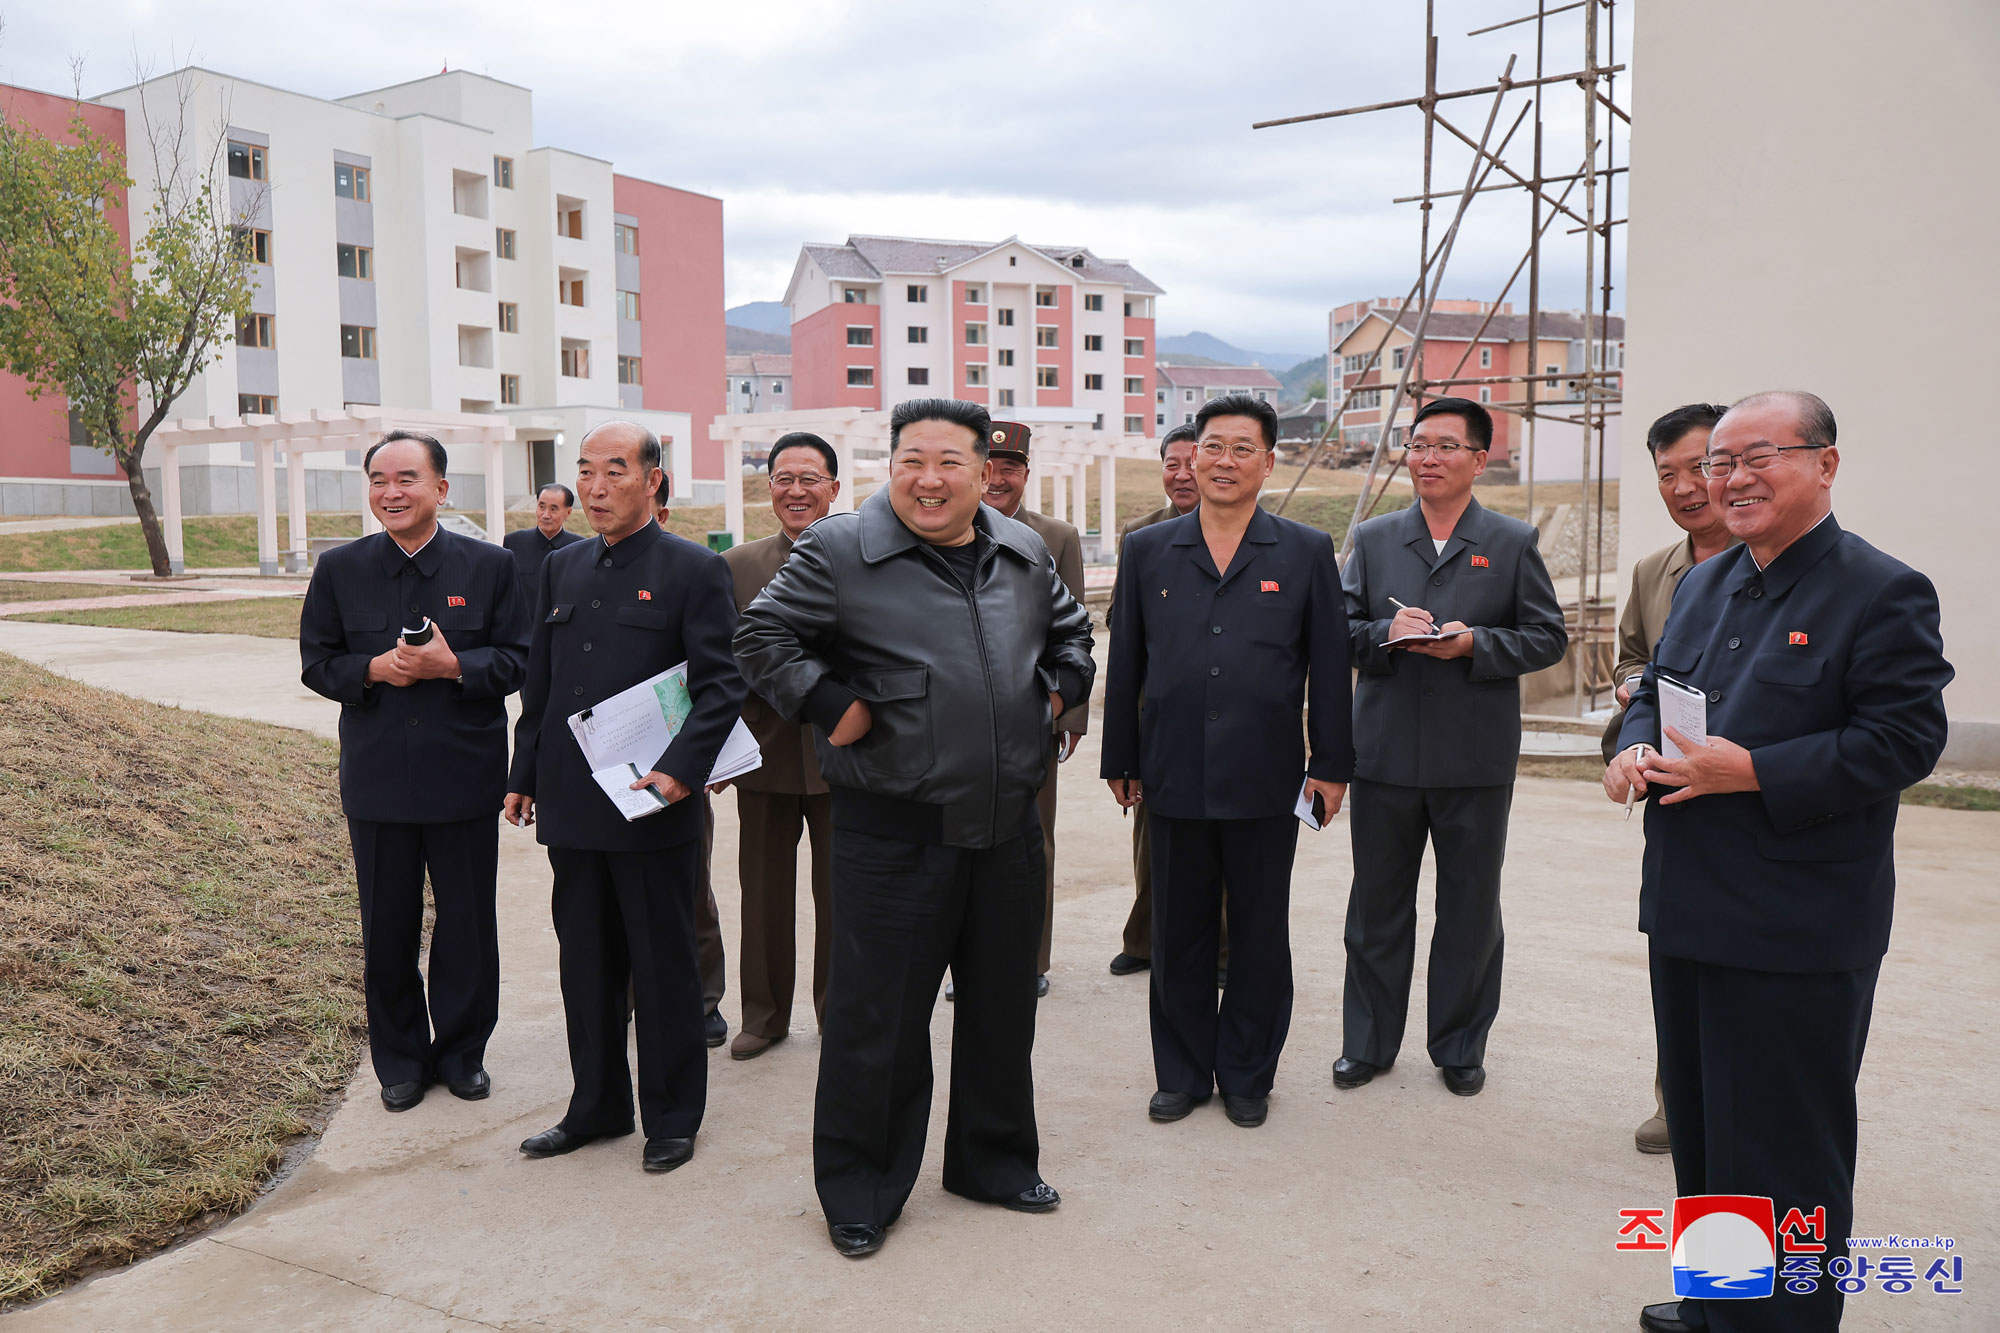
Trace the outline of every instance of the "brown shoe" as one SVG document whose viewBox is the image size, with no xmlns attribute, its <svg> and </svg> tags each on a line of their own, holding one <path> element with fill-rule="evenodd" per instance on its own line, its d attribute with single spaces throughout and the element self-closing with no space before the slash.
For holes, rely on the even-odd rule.
<svg viewBox="0 0 2000 1333">
<path fill-rule="evenodd" d="M 730 1044 L 730 1056 L 736 1060 L 745 1060 L 752 1059 L 766 1052 L 784 1038 L 768 1038 L 746 1031 L 739 1031 Z"/>
<path fill-rule="evenodd" d="M 1641 1124 L 1635 1132 L 1635 1146 L 1640 1153 L 1651 1155 L 1667 1154 L 1671 1151 L 1668 1127 L 1664 1118 L 1654 1115 Z"/>
</svg>

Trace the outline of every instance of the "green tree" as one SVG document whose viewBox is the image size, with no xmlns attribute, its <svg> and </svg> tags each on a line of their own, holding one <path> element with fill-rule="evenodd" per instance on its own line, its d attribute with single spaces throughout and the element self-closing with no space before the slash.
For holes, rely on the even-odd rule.
<svg viewBox="0 0 2000 1333">
<path fill-rule="evenodd" d="M 1323 377 L 1310 381 L 1304 388 L 1304 396 L 1309 401 L 1313 399 L 1324 399 L 1327 395 L 1327 384 Z"/>
<path fill-rule="evenodd" d="M 235 219 L 228 216 L 218 168 L 223 137 L 206 156 L 188 154 L 187 97 L 182 91 L 178 123 L 144 125 L 156 169 L 157 193 L 129 256 L 111 217 L 132 187 L 121 148 L 88 128 L 80 104 L 64 141 L 0 118 L 0 364 L 27 381 L 31 395 L 62 393 L 91 445 L 109 454 L 124 471 L 156 576 L 171 572 L 165 539 L 142 468 L 147 444 L 176 401 L 220 352 L 249 308 L 252 286 Z"/>
</svg>

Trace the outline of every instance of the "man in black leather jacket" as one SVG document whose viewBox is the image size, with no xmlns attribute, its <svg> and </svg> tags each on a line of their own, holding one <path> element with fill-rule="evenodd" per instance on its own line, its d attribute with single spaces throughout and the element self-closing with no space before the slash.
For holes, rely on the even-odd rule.
<svg viewBox="0 0 2000 1333">
<path fill-rule="evenodd" d="M 1043 541 L 1030 529 L 981 504 L 992 425 L 980 405 L 931 398 L 897 405 L 891 417 L 890 483 L 850 514 L 830 515 L 804 531 L 776 577 L 742 613 L 734 648 L 750 686 L 786 716 L 814 723 L 820 770 L 832 793 L 834 934 L 815 1119 L 815 1180 L 835 1248 L 853 1257 L 875 1251 L 904 1206 L 921 1165 L 933 1084 L 928 1027 L 946 967 L 956 982 L 951 1094 L 942 1178 L 947 1191 L 1020 1211 L 1047 1212 L 1060 1200 L 1039 1175 L 1031 1067 L 1045 858 L 1035 796 L 1047 773 L 1054 719 L 1067 707 L 1085 708 L 1094 673 L 1089 615 L 1060 582 Z"/>
</svg>

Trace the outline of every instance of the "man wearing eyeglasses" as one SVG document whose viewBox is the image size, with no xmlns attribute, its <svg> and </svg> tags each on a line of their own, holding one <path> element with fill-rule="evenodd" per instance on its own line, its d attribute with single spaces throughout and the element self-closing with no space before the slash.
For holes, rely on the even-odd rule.
<svg viewBox="0 0 2000 1333">
<path fill-rule="evenodd" d="M 796 893 L 798 845 L 803 832 L 811 847 L 811 891 L 814 905 L 813 1002 L 816 1019 L 823 1018 L 831 936 L 831 799 L 816 758 L 811 726 L 786 720 L 768 700 L 752 690 L 741 713 L 763 752 L 763 765 L 735 781 L 740 826 L 739 875 L 742 897 L 740 972 L 742 1027 L 730 1046 L 731 1057 L 742 1061 L 761 1055 L 788 1035 L 796 978 Z M 837 455 L 823 437 L 796 431 L 779 438 L 769 455 L 769 491 L 780 532 L 723 552 L 733 577 L 739 614 L 777 576 L 801 533 L 828 513 L 840 490 Z"/>
<path fill-rule="evenodd" d="M 1101 773 L 1121 807 L 1148 806 L 1152 837 L 1153 909 L 1150 1023 L 1157 1089 L 1147 1108 L 1153 1121 L 1180 1121 L 1220 1089 L 1227 1118 L 1244 1129 L 1263 1125 L 1291 1014 L 1294 991 L 1288 915 L 1301 789 L 1326 817 L 1340 810 L 1353 769 L 1348 631 L 1334 549 L 1326 533 L 1260 510 L 1256 498 L 1274 466 L 1276 410 L 1247 394 L 1210 400 L 1197 415 L 1199 506 L 1192 512 L 1128 535 L 1118 573 L 1103 728 Z M 1227 911 L 1232 958 L 1229 982 L 1218 1003 L 1215 987 L 1221 916 Z"/>
<path fill-rule="evenodd" d="M 1354 701 L 1357 762 L 1350 825 L 1355 869 L 1347 912 L 1343 1050 L 1332 1071 L 1336 1088 L 1356 1089 L 1393 1064 L 1403 1041 L 1414 962 L 1418 876 L 1427 841 L 1436 855 L 1436 913 L 1427 977 L 1427 1051 L 1450 1092 L 1471 1097 L 1484 1088 L 1486 1041 L 1499 1007 L 1502 968 L 1501 877 L 1521 732 L 1519 678 L 1562 661 L 1568 644 L 1563 614 L 1530 524 L 1485 510 L 1471 493 L 1485 467 L 1493 429 L 1488 411 L 1468 399 L 1445 397 L 1426 403 L 1413 417 L 1407 457 L 1417 503 L 1362 523 L 1342 573 L 1354 655 L 1360 673 Z"/>
<path fill-rule="evenodd" d="M 1929 579 L 1839 527 L 1829 497 L 1840 460 L 1832 411 L 1808 392 L 1766 392 L 1737 402 L 1714 428 L 1704 462 L 1709 496 L 1743 545 L 1699 565 L 1683 579 L 1649 666 L 1633 692 L 1604 791 L 1620 804 L 1633 792 L 1648 798 L 1639 926 L 1647 933 L 1660 1070 L 1679 1195 L 1735 1194 L 1771 1197 L 1777 1219 L 1824 1213 L 1825 1262 L 1847 1253 L 1858 1124 L 1855 1090 L 1894 903 L 1893 839 L 1900 791 L 1931 773 L 1948 735 L 1942 692 L 1954 673 L 1942 654 L 1939 603 Z M 1648 1330 L 1837 1329 L 1844 1297 L 1827 1275 L 1806 1295 L 1780 1281 L 1769 1300 L 1690 1300 L 1645 1307 L 1640 1324 Z M 1700 690 L 1705 700 L 1705 740 L 1662 726 L 1658 692 L 1664 679 Z"/>
</svg>

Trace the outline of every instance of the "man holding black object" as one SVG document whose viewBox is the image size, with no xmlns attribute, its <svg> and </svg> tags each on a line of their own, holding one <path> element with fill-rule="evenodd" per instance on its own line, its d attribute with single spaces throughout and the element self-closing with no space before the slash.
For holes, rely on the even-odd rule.
<svg viewBox="0 0 2000 1333">
<path fill-rule="evenodd" d="M 1129 535 L 1119 565 L 1108 670 L 1101 772 L 1121 806 L 1147 805 L 1153 840 L 1153 938 L 1150 1013 L 1157 1088 L 1147 1111 L 1157 1122 L 1182 1119 L 1220 1087 L 1229 1119 L 1243 1127 L 1261 1126 L 1291 1016 L 1293 987 L 1288 915 L 1302 781 L 1321 818 L 1338 811 L 1353 771 L 1348 633 L 1335 551 L 1326 533 L 1260 510 L 1256 496 L 1273 469 L 1277 419 L 1271 405 L 1238 393 L 1209 401 L 1197 415 L 1199 507 L 1193 512 Z M 1214 984 L 1225 886 L 1233 963 L 1219 1009 Z"/>
<path fill-rule="evenodd" d="M 462 1099 L 484 1099 L 491 1089 L 482 1058 L 497 1019 L 499 972 L 496 913 L 497 817 L 506 788 L 506 696 L 519 687 L 525 670 L 530 621 L 512 563 L 502 548 L 442 530 L 435 516 L 448 491 L 446 450 L 431 436 L 396 430 L 363 456 L 370 506 L 384 530 L 328 551 L 317 563 L 300 615 L 302 682 L 342 705 L 340 784 L 355 857 L 363 935 L 364 981 L 371 1055 L 386 1109 L 400 1112 L 418 1104 L 434 1080 Z M 427 990 L 418 963 L 427 869 L 436 908 Z"/>
<path fill-rule="evenodd" d="M 1704 461 L 1709 496 L 1743 545 L 1700 564 L 1683 578 L 1648 668 L 1630 698 L 1617 755 L 1604 776 L 1606 795 L 1622 804 L 1634 790 L 1648 798 L 1639 927 L 1648 934 L 1656 1034 L 1678 1195 L 1769 1195 L 1778 1221 L 1824 1208 L 1824 1262 L 1845 1256 L 1851 1220 L 1858 1126 L 1855 1090 L 1894 903 L 1893 837 L 1901 791 L 1931 773 L 1948 735 L 1942 692 L 1954 674 L 1942 654 L 1938 598 L 1929 579 L 1837 525 L 1829 496 L 1839 463 L 1833 414 L 1808 392 L 1769 392 L 1738 401 L 1715 426 Z M 1836 1329 L 1844 1300 L 1829 1272 L 1816 1268 L 1816 1291 L 1796 1295 L 1781 1278 L 1769 1299 L 1684 1300 L 1645 1308 L 1640 1323 L 1648 1330 Z M 1660 685 L 1670 678 L 1699 689 L 1705 739 L 1660 724 Z M 1671 741 L 1681 758 L 1659 753 Z"/>
<path fill-rule="evenodd" d="M 551 552 L 586 539 L 564 527 L 573 510 L 575 497 L 568 487 L 552 482 L 540 488 L 537 497 L 536 520 L 535 526 L 506 533 L 502 543 L 515 559 L 525 601 L 532 607 L 539 588 L 541 566 Z"/>
<path fill-rule="evenodd" d="M 1471 1097 L 1483 1088 L 1485 1043 L 1499 1006 L 1503 941 L 1499 898 L 1509 814 L 1520 745 L 1520 677 L 1560 662 L 1568 648 L 1564 617 L 1529 524 L 1488 511 L 1471 497 L 1475 478 L 1484 472 L 1492 434 L 1490 414 L 1474 401 L 1446 397 L 1427 402 L 1415 415 L 1407 452 L 1417 503 L 1361 524 L 1342 575 L 1359 679 L 1354 702 L 1357 763 L 1350 825 L 1355 869 L 1347 913 L 1343 1053 L 1333 1067 L 1336 1088 L 1357 1088 L 1394 1063 L 1404 1035 L 1414 958 L 1418 876 L 1427 840 L 1436 851 L 1437 910 L 1428 968 L 1427 1049 L 1450 1092 Z"/>
<path fill-rule="evenodd" d="M 664 480 L 658 437 L 631 422 L 610 422 L 593 429 L 581 443 L 577 490 L 597 537 L 553 553 L 544 568 L 505 810 L 511 823 L 535 824 L 554 871 L 552 913 L 560 947 L 560 975 L 575 1088 L 563 1121 L 520 1145 L 529 1157 L 555 1156 L 632 1130 L 632 1082 L 626 1059 L 626 1003 L 629 984 L 637 1026 L 639 1112 L 647 1140 L 641 1163 L 649 1171 L 670 1171 L 690 1159 L 705 1105 L 707 1073 L 695 921 L 703 835 L 701 792 L 740 709 L 746 691 L 728 644 L 736 619 L 728 570 L 719 556 L 662 530 L 654 520 L 653 496 Z M 568 722 L 570 717 L 685 661 L 692 708 L 675 739 L 632 788 L 650 787 L 670 804 L 657 813 L 628 822 L 598 786 Z"/>
<path fill-rule="evenodd" d="M 1044 854 L 1035 796 L 1046 777 L 1055 721 L 1067 707 L 1085 708 L 1094 673 L 1089 616 L 1064 587 L 1039 536 L 981 503 L 992 422 L 979 404 L 927 398 L 896 405 L 890 420 L 889 482 L 851 514 L 830 515 L 805 530 L 767 588 L 744 610 L 735 649 L 754 690 L 788 717 L 810 720 L 822 734 L 817 758 L 832 795 L 834 936 L 814 1125 L 815 1180 L 835 1249 L 852 1257 L 877 1251 L 904 1207 L 920 1169 L 931 1098 L 930 1019 L 947 966 L 956 980 L 951 1087 L 943 1169 L 946 1190 L 1022 1212 L 1049 1212 L 1060 1198 L 1041 1178 L 1032 1081 L 1036 964 L 1044 907 Z"/>
</svg>

